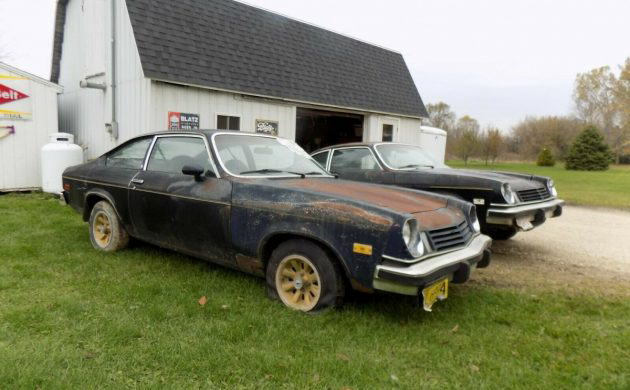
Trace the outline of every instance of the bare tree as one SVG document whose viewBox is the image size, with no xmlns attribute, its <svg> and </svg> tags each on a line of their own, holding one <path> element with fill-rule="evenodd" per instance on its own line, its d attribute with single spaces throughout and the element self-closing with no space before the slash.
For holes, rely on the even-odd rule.
<svg viewBox="0 0 630 390">
<path fill-rule="evenodd" d="M 577 135 L 585 126 L 584 122 L 575 118 L 559 116 L 549 116 L 547 117 L 527 117 L 516 125 L 512 130 L 509 138 L 506 142 L 509 150 L 524 159 L 531 160 L 535 159 L 543 148 L 549 147 L 554 156 L 562 160 L 565 158 L 573 141 Z"/>
<path fill-rule="evenodd" d="M 477 120 L 467 115 L 466 116 L 459 118 L 456 125 L 457 140 L 455 146 L 455 154 L 463 160 L 467 167 L 468 160 L 478 152 L 480 142 L 479 141 L 479 124 Z"/>
<path fill-rule="evenodd" d="M 577 114 L 583 120 L 596 126 L 601 129 L 618 162 L 623 148 L 630 138 L 630 131 L 624 122 L 624 113 L 627 109 L 627 102 L 623 101 L 628 87 L 628 83 L 620 79 L 612 72 L 608 66 L 604 66 L 585 73 L 577 74 L 573 96 Z M 620 77 L 624 77 L 624 69 L 622 68 Z"/>
<path fill-rule="evenodd" d="M 454 127 L 456 119 L 456 115 L 451 109 L 449 105 L 444 102 L 440 102 L 433 104 L 427 104 L 426 108 L 429 114 L 430 122 L 432 126 L 439 128 L 448 132 Z"/>
<path fill-rule="evenodd" d="M 485 131 L 481 138 L 481 152 L 483 157 L 485 161 L 485 165 L 488 165 L 489 161 L 494 164 L 500 153 L 503 147 L 503 138 L 499 129 L 495 127 L 488 126 Z"/>
</svg>

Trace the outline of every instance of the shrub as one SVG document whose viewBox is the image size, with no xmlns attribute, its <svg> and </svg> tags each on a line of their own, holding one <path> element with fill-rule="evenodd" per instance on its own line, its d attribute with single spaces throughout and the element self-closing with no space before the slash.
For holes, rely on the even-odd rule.
<svg viewBox="0 0 630 390">
<path fill-rule="evenodd" d="M 566 160 L 566 169 L 573 170 L 584 170 L 588 171 L 601 170 L 607 170 L 613 159 L 612 154 L 601 133 L 594 126 L 589 126 L 578 135 L 571 147 Z"/>
<path fill-rule="evenodd" d="M 547 148 L 543 148 L 539 154 L 538 153 L 537 161 L 537 165 L 540 166 L 555 166 L 555 160 L 553 155 L 551 151 Z"/>
</svg>

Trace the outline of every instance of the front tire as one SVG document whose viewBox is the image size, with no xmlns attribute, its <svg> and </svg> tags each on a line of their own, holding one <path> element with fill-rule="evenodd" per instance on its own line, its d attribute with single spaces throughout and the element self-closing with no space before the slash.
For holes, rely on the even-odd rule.
<svg viewBox="0 0 630 390">
<path fill-rule="evenodd" d="M 273 251 L 266 272 L 267 287 L 270 297 L 279 299 L 289 308 L 306 312 L 318 311 L 331 307 L 338 307 L 342 305 L 345 292 L 344 282 L 342 272 L 339 266 L 324 249 L 309 240 L 297 239 L 284 242 Z"/>
<path fill-rule="evenodd" d="M 500 241 L 504 241 L 509 239 L 516 235 L 518 231 L 516 227 L 509 227 L 486 227 L 484 234 L 486 234 L 494 240 Z"/>
<path fill-rule="evenodd" d="M 91 210 L 89 222 L 90 230 L 90 239 L 92 244 L 95 249 L 108 252 L 118 251 L 126 247 L 129 242 L 129 236 L 118 217 L 113 207 L 106 201 L 98 201 Z"/>
</svg>

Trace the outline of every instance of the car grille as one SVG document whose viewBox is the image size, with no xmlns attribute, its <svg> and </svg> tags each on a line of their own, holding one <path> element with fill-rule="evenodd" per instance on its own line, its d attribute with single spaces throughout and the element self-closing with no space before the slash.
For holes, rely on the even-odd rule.
<svg viewBox="0 0 630 390">
<path fill-rule="evenodd" d="M 529 202 L 541 200 L 545 199 L 550 197 L 550 193 L 546 187 L 542 187 L 540 188 L 528 190 L 518 191 L 517 192 L 519 199 L 523 202 Z"/>
<path fill-rule="evenodd" d="M 435 251 L 445 250 L 461 246 L 467 243 L 473 234 L 466 220 L 457 225 L 445 228 L 438 229 L 427 232 L 427 235 L 432 246 Z"/>
</svg>

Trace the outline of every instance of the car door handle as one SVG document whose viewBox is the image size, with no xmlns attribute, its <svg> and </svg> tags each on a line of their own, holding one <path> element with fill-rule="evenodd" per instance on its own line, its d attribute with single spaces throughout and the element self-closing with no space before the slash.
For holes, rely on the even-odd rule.
<svg viewBox="0 0 630 390">
<path fill-rule="evenodd" d="M 135 179 L 131 179 L 131 182 L 137 184 L 143 184 L 144 182 L 145 181 L 141 179 L 137 179 L 133 178 Z"/>
</svg>

